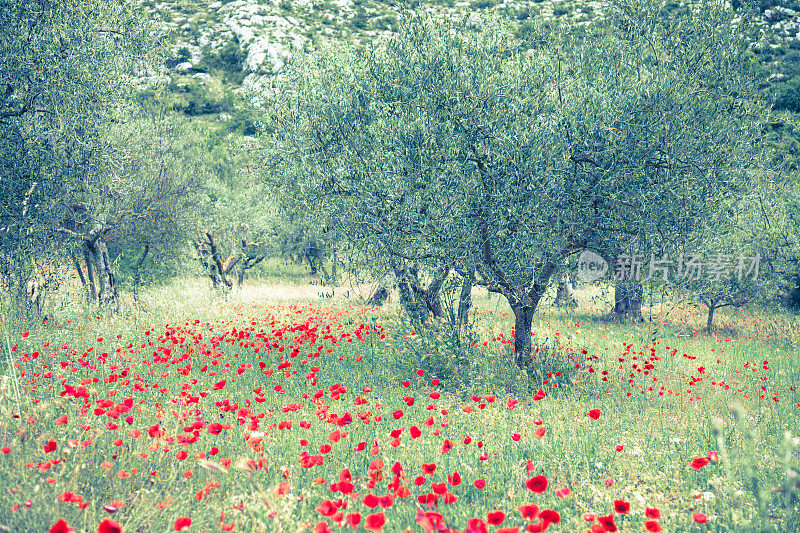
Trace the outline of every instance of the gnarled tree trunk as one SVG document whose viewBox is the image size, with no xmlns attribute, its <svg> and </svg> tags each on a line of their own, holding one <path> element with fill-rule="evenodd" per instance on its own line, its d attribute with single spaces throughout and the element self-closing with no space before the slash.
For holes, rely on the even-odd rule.
<svg viewBox="0 0 800 533">
<path fill-rule="evenodd" d="M 87 269 L 88 289 L 90 301 L 91 302 L 97 303 L 97 295 L 96 291 L 92 265 L 93 264 L 89 250 L 84 246 L 83 251 L 84 259 Z"/>
<path fill-rule="evenodd" d="M 390 292 L 385 286 L 379 285 L 376 289 L 374 293 L 369 297 L 366 303 L 370 306 L 375 306 L 379 307 L 383 305 L 389 298 Z"/>
<path fill-rule="evenodd" d="M 141 279 L 141 270 L 144 263 L 147 255 L 149 251 L 149 243 L 146 243 L 143 252 L 136 265 L 133 282 L 133 296 L 134 302 L 138 304 L 139 300 L 139 290 Z"/>
<path fill-rule="evenodd" d="M 532 351 L 531 340 L 532 320 L 537 306 L 532 304 L 526 305 L 518 304 L 511 307 L 515 317 L 514 337 L 515 359 L 515 363 L 521 367 L 532 361 Z"/>
<path fill-rule="evenodd" d="M 626 280 L 624 281 L 618 281 L 615 287 L 615 296 L 614 315 L 619 319 L 625 320 L 626 319 L 638 323 L 644 322 L 641 309 L 643 298 L 643 288 L 641 284 L 633 280 Z"/>
<path fill-rule="evenodd" d="M 463 275 L 463 279 L 459 301 L 457 317 L 458 323 L 461 327 L 468 325 L 468 315 L 472 300 L 471 297 L 472 290 L 475 279 L 475 270 L 473 269 L 468 271 Z"/>
<path fill-rule="evenodd" d="M 564 274 L 559 281 L 556 296 L 554 303 L 555 307 L 561 307 L 565 306 L 570 307 L 576 307 L 577 303 L 574 292 L 574 287 L 568 274 Z"/>
<path fill-rule="evenodd" d="M 425 323 L 430 313 L 437 318 L 444 318 L 444 313 L 439 296 L 443 284 L 450 272 L 450 268 L 441 268 L 427 288 L 421 285 L 419 278 L 417 265 L 401 268 L 394 264 L 394 271 L 397 279 L 400 296 L 401 304 L 413 321 Z"/>
<path fill-rule="evenodd" d="M 116 311 L 118 307 L 118 289 L 115 276 L 112 269 L 106 245 L 103 238 L 108 228 L 97 227 L 88 233 L 84 238 L 85 249 L 87 250 L 93 266 L 97 275 L 98 292 L 97 297 L 100 306 L 106 308 Z"/>
<path fill-rule="evenodd" d="M 87 304 L 90 304 L 93 300 L 86 277 L 85 277 L 79 260 L 77 256 L 73 253 L 70 254 L 82 285 L 86 294 L 86 298 Z"/>
</svg>

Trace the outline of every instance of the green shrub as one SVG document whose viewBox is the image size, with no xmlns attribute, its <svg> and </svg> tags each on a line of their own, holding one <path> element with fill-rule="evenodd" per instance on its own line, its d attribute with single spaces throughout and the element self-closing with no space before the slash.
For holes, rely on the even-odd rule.
<svg viewBox="0 0 800 533">
<path fill-rule="evenodd" d="M 553 15 L 556 17 L 560 17 L 567 14 L 569 11 L 566 7 L 562 6 L 558 6 L 553 8 Z"/>
<path fill-rule="evenodd" d="M 259 130 L 253 110 L 249 108 L 237 108 L 234 112 L 232 117 L 226 124 L 226 130 L 229 132 L 235 132 L 242 135 L 253 136 L 258 134 Z"/>
<path fill-rule="evenodd" d="M 470 5 L 474 9 L 488 9 L 493 7 L 497 4 L 496 0 L 473 0 Z"/>
<path fill-rule="evenodd" d="M 794 76 L 785 82 L 777 84 L 775 90 L 776 94 L 775 109 L 780 110 L 787 110 L 795 112 L 800 112 L 800 76 Z"/>
</svg>

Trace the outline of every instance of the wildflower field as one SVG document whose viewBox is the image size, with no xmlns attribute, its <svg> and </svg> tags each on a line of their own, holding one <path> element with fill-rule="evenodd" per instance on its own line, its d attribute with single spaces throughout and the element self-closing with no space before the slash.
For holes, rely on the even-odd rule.
<svg viewBox="0 0 800 533">
<path fill-rule="evenodd" d="M 396 309 L 356 306 L 345 300 L 290 303 L 231 297 L 227 302 L 163 290 L 152 294 L 149 310 L 108 317 L 74 315 L 31 329 L 6 316 L 2 332 L 3 375 L 0 411 L 0 532 L 332 531 L 471 531 L 800 531 L 797 477 L 800 400 L 796 318 L 752 310 L 728 316 L 731 330 L 713 337 L 695 333 L 689 312 L 639 326 L 616 324 L 606 319 L 607 308 L 582 305 L 576 312 L 543 307 L 535 320 L 533 340 L 537 363 L 523 370 L 513 366 L 512 316 L 495 300 L 477 299 L 469 332 L 436 325 L 420 331 L 396 318 Z"/>
</svg>

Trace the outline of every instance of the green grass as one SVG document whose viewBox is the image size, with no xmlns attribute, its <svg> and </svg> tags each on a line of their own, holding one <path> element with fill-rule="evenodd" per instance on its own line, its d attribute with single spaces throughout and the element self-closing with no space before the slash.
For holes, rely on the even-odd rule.
<svg viewBox="0 0 800 533">
<path fill-rule="evenodd" d="M 430 508 L 416 500 L 457 471 L 464 481 L 446 487 L 458 500 L 435 508 L 445 522 L 463 532 L 469 521 L 498 509 L 507 513 L 502 526 L 525 526 L 517 507 L 530 503 L 559 512 L 561 522 L 549 526 L 552 531 L 582 531 L 593 525 L 583 515 L 614 516 L 621 531 L 642 531 L 646 508 L 658 508 L 664 531 L 788 531 L 798 529 L 795 479 L 798 421 L 796 317 L 754 311 L 718 317 L 722 336 L 697 334 L 703 318 L 690 307 L 652 312 L 653 321 L 638 327 L 607 320 L 608 303 L 597 288 L 581 291 L 581 306 L 574 312 L 542 306 L 533 327 L 539 363 L 522 372 L 512 364 L 511 319 L 506 304 L 478 293 L 469 333 L 444 325 L 419 331 L 396 317 L 396 302 L 381 311 L 359 307 L 341 294 L 330 300 L 307 294 L 300 303 L 265 299 L 271 289 L 256 285 L 223 301 L 211 294 L 203 280 L 150 290 L 143 298 L 144 311 L 127 306 L 115 317 L 63 313 L 25 337 L 22 322 L 6 319 L 1 334 L 4 375 L 0 404 L 0 447 L 11 448 L 0 456 L 0 525 L 15 531 L 45 531 L 61 517 L 78 531 L 96 531 L 100 521 L 111 517 L 127 531 L 172 531 L 178 517 L 192 517 L 191 531 L 221 531 L 221 524 L 234 524 L 233 531 L 311 530 L 320 521 L 337 528 L 317 510 L 325 500 L 347 502 L 343 515 L 385 513 L 385 531 L 422 530 L 415 519 Z M 384 509 L 365 506 L 364 496 L 389 494 L 395 461 L 403 466 L 399 484 L 410 492 Z M 344 468 L 351 472 L 357 498 L 330 491 Z M 301 292 L 310 279 L 297 276 L 268 286 Z M 524 483 L 534 475 L 545 475 L 550 485 L 542 495 L 530 491 Z M 84 382 L 88 398 L 61 395 L 65 384 L 78 388 Z M 301 452 L 324 457 L 323 465 L 303 468 Z M 696 471 L 689 464 L 716 451 L 719 459 Z M 132 408 L 115 419 L 106 413 L 131 397 Z M 79 495 L 86 504 L 60 502 L 66 490 Z M 183 445 L 163 438 L 191 438 L 197 421 L 197 441 Z M 614 513 L 615 499 L 630 503 L 629 514 Z M 208 432 L 211 423 L 231 424 L 217 436 Z M 343 416 L 351 412 L 352 423 L 339 426 L 330 415 Z M 166 433 L 158 440 L 147 433 L 156 424 Z M 422 464 L 438 465 L 432 476 L 422 474 Z M 695 523 L 693 513 L 706 514 L 709 524 Z M 46 454 L 44 447 L 52 438 L 57 450 Z M 419 439 L 409 435 L 411 425 L 422 430 Z M 571 489 L 566 499 L 555 494 L 559 488 Z M 595 408 L 601 413 L 595 421 L 586 414 Z M 19 382 L 19 399 L 13 390 L 13 378 Z M 403 428 L 397 442 L 389 432 Z M 334 443 L 336 430 L 348 434 Z M 443 454 L 445 438 L 454 446 Z"/>
</svg>

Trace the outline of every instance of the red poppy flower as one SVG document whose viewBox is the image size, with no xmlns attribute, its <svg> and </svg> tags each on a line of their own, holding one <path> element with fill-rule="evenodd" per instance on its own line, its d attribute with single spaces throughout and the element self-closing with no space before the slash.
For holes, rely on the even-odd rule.
<svg viewBox="0 0 800 533">
<path fill-rule="evenodd" d="M 706 466 L 709 462 L 708 458 L 702 457 L 698 457 L 700 458 L 696 458 L 691 462 L 690 466 L 694 469 L 699 470 Z"/>
<path fill-rule="evenodd" d="M 662 529 L 660 525 L 657 521 L 653 520 L 652 520 L 645 522 L 645 530 L 651 533 L 659 533 L 663 530 Z"/>
<path fill-rule="evenodd" d="M 529 504 L 518 507 L 518 511 L 521 513 L 523 518 L 528 521 L 533 520 L 538 516 L 539 512 L 539 507 L 535 504 Z"/>
<path fill-rule="evenodd" d="M 385 522 L 385 516 L 383 512 L 367 515 L 364 526 L 365 529 L 374 533 L 382 533 Z"/>
<path fill-rule="evenodd" d="M 192 526 L 192 519 L 187 516 L 181 516 L 175 520 L 175 531 L 182 531 L 188 529 Z"/>
<path fill-rule="evenodd" d="M 410 435 L 412 439 L 415 439 L 422 435 L 422 433 L 420 429 L 416 426 L 412 426 L 409 430 Z"/>
<path fill-rule="evenodd" d="M 473 518 L 467 521 L 467 528 L 465 529 L 465 533 L 487 533 L 486 524 L 481 519 L 477 518 Z"/>
<path fill-rule="evenodd" d="M 486 483 L 485 479 L 481 478 L 474 481 L 474 486 L 479 489 L 483 489 L 484 488 Z"/>
<path fill-rule="evenodd" d="M 333 516 L 336 512 L 337 508 L 333 502 L 329 500 L 324 500 L 316 510 L 318 512 L 324 516 L 329 517 Z"/>
<path fill-rule="evenodd" d="M 494 525 L 496 526 L 500 525 L 504 522 L 505 518 L 505 513 L 499 510 L 497 511 L 487 513 L 487 521 L 490 525 Z"/>
<path fill-rule="evenodd" d="M 533 492 L 538 494 L 542 494 L 547 490 L 548 482 L 545 476 L 541 475 L 538 475 L 526 481 L 526 487 Z"/>
<path fill-rule="evenodd" d="M 50 528 L 49 533 L 74 533 L 74 528 L 70 527 L 64 518 L 60 519 Z"/>
<path fill-rule="evenodd" d="M 615 523 L 613 514 L 605 516 L 598 516 L 597 519 L 600 524 L 605 528 L 605 531 L 613 533 L 619 531 Z"/>
<path fill-rule="evenodd" d="M 57 444 L 52 438 L 50 441 L 45 444 L 43 449 L 45 453 L 49 453 L 57 449 Z"/>
<path fill-rule="evenodd" d="M 362 503 L 366 506 L 372 509 L 376 507 L 378 505 L 379 501 L 378 497 L 370 493 L 371 494 L 367 494 L 362 500 Z"/>
<path fill-rule="evenodd" d="M 316 525 L 313 530 L 313 533 L 332 533 L 332 531 L 327 523 L 323 521 L 319 521 Z"/>
<path fill-rule="evenodd" d="M 421 468 L 422 468 L 423 473 L 427 475 L 433 475 L 436 469 L 436 464 L 427 464 L 423 463 Z"/>
<path fill-rule="evenodd" d="M 450 451 L 453 447 L 453 443 L 448 439 L 445 439 L 442 448 L 442 453 L 446 453 Z"/>
<path fill-rule="evenodd" d="M 97 533 L 122 533 L 122 528 L 120 524 L 112 519 L 108 518 L 99 523 Z"/>
<path fill-rule="evenodd" d="M 540 533 L 546 531 L 549 527 L 549 523 L 542 520 L 538 522 L 530 522 L 526 528 L 526 532 L 533 533 Z"/>
<path fill-rule="evenodd" d="M 345 520 L 346 524 L 356 529 L 361 520 L 361 513 L 352 513 L 347 515 Z"/>
<path fill-rule="evenodd" d="M 659 509 L 655 508 L 646 508 L 645 512 L 645 516 L 648 518 L 657 520 L 661 518 L 661 514 Z"/>
<path fill-rule="evenodd" d="M 593 409 L 588 412 L 588 415 L 591 419 L 596 420 L 600 417 L 601 413 L 600 409 Z"/>
<path fill-rule="evenodd" d="M 614 500 L 614 507 L 616 512 L 620 514 L 629 514 L 630 510 L 630 503 L 623 500 Z"/>
<path fill-rule="evenodd" d="M 551 523 L 556 524 L 560 522 L 560 515 L 556 511 L 549 509 L 543 509 L 539 514 L 539 518 L 543 521 L 549 524 Z"/>
<path fill-rule="evenodd" d="M 461 477 L 459 473 L 458 472 L 454 472 L 447 477 L 449 483 L 453 486 L 457 486 L 462 482 Z"/>
<path fill-rule="evenodd" d="M 693 520 L 699 524 L 703 524 L 708 523 L 708 519 L 706 515 L 702 513 L 693 513 Z"/>
</svg>

